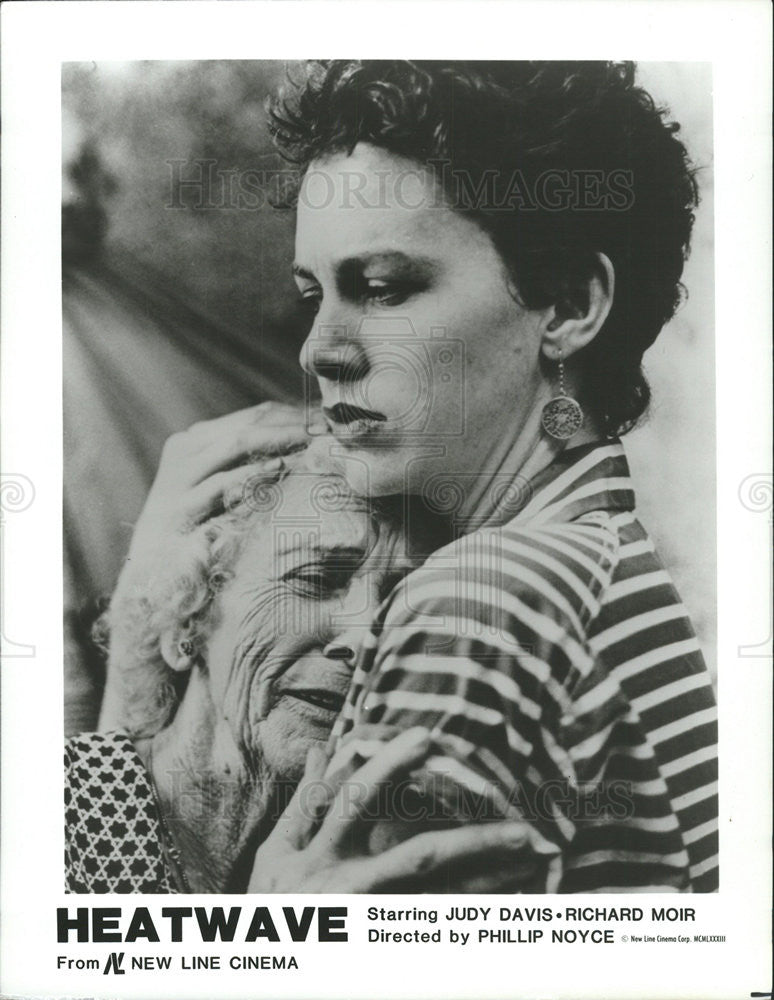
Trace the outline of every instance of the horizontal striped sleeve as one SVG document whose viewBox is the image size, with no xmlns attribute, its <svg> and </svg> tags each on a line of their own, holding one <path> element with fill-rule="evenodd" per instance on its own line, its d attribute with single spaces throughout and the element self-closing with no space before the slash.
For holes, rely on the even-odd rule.
<svg viewBox="0 0 774 1000">
<path fill-rule="evenodd" d="M 464 749 L 466 768 L 473 768 L 534 818 L 537 826 L 549 840 L 566 845 L 574 835 L 574 822 L 564 806 L 566 784 L 575 780 L 567 750 L 551 736 L 559 729 L 558 720 L 571 708 L 566 678 L 589 673 L 593 666 L 585 641 L 585 628 L 595 615 L 615 567 L 617 542 L 605 527 L 599 527 L 559 538 L 553 530 L 544 533 L 515 530 L 479 535 L 473 544 L 465 539 L 433 557 L 395 590 L 383 616 L 378 647 L 358 700 L 357 722 L 368 725 L 403 726 L 423 725 L 432 730 L 448 756 Z M 417 627 L 420 621 L 437 623 L 433 629 Z"/>
<path fill-rule="evenodd" d="M 383 606 L 362 650 L 336 736 L 342 747 L 377 728 L 392 733 L 416 724 L 429 728 L 433 737 L 432 768 L 446 781 L 485 801 L 507 802 L 562 852 L 561 892 L 715 892 L 718 884 L 717 727 L 714 693 L 695 634 L 669 576 L 637 518 L 625 457 L 618 441 L 569 449 L 533 481 L 528 502 L 507 523 L 480 529 L 438 551 L 400 583 Z"/>
<path fill-rule="evenodd" d="M 618 686 L 641 733 L 641 740 L 649 751 L 663 787 L 662 799 L 675 816 L 688 859 L 689 883 L 694 892 L 717 890 L 717 723 L 714 693 L 698 644 L 686 612 L 647 535 L 634 517 L 619 515 L 621 543 L 615 578 L 603 599 L 599 615 L 590 632 L 589 641 L 599 672 Z"/>
</svg>

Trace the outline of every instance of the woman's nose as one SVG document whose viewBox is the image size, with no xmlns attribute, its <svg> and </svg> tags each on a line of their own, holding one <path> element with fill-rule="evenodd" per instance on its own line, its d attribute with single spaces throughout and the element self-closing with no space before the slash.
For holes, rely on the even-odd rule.
<svg viewBox="0 0 774 1000">
<path fill-rule="evenodd" d="M 302 346 L 299 359 L 302 369 L 309 375 L 332 382 L 354 382 L 364 377 L 368 371 L 368 360 L 356 337 L 356 327 L 352 329 L 352 325 L 318 318 Z"/>
</svg>

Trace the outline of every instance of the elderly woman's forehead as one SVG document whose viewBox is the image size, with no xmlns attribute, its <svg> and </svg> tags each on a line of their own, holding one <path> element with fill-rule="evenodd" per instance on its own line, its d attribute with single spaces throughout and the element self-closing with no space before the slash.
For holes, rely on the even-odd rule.
<svg viewBox="0 0 774 1000">
<path fill-rule="evenodd" d="M 322 547 L 347 547 L 368 548 L 375 529 L 365 504 L 351 493 L 343 479 L 331 476 L 321 476 L 313 473 L 295 472 L 278 485 L 271 511 L 254 522 L 250 540 L 251 544 L 267 541 L 267 533 L 277 539 L 305 538 Z"/>
<path fill-rule="evenodd" d="M 314 471 L 300 469 L 287 477 L 280 485 L 280 499 L 273 512 L 273 519 L 279 521 L 306 518 L 315 521 L 326 515 L 346 513 L 364 516 L 366 508 L 364 501 L 353 494 L 343 477 L 331 475 L 321 475 Z"/>
</svg>

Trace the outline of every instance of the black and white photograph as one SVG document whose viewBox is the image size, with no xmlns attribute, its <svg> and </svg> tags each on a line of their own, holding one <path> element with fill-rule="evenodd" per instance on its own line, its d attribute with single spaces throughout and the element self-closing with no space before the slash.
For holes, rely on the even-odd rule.
<svg viewBox="0 0 774 1000">
<path fill-rule="evenodd" d="M 39 337 L 25 371 L 48 369 L 40 433 L 19 420 L 3 467 L 4 591 L 27 509 L 45 519 L 25 551 L 55 583 L 41 589 L 41 634 L 26 633 L 34 589 L 3 600 L 3 923 L 28 921 L 12 857 L 31 857 L 42 890 L 40 975 L 21 993 L 18 943 L 10 995 L 150 996 L 155 969 L 173 996 L 337 996 L 333 969 L 394 965 L 363 996 L 515 996 L 504 972 L 516 959 L 525 966 L 525 996 L 648 996 L 659 965 L 676 972 L 662 996 L 745 996 L 765 986 L 771 550 L 770 404 L 760 403 L 770 325 L 759 309 L 767 271 L 734 264 L 728 226 L 730 69 L 698 28 L 696 45 L 576 44 L 568 20 L 546 58 L 546 17 L 534 5 L 505 2 L 477 5 L 514 29 L 522 5 L 543 28 L 542 44 L 459 45 L 488 33 L 467 4 L 445 22 L 441 3 L 362 4 L 386 27 L 377 46 L 364 25 L 335 39 L 334 3 L 60 4 L 81 19 L 41 59 L 49 126 L 39 241 L 46 315 L 57 326 Z M 18 110 L 6 117 L 5 173 L 15 236 L 20 216 Z M 45 823 L 20 821 L 18 760 L 31 747 L 25 796 L 45 799 Z M 4 426 L 29 409 L 29 378 L 5 382 Z M 741 2 L 734 45 L 759 22 L 761 5 Z M 433 45 L 403 34 L 389 13 L 438 32 Z M 765 225 L 750 219 L 748 245 L 759 266 Z M 738 325 L 727 329 L 735 279 L 759 297 L 734 300 Z M 757 955 L 734 980 L 730 948 Z M 20 320 L 22 281 L 2 290 Z M 764 102 L 748 111 L 760 151 Z M 750 161 L 749 188 L 759 190 L 764 160 Z M 599 958 L 616 953 L 606 975 L 593 979 Z"/>
<path fill-rule="evenodd" d="M 708 68 L 626 62 L 306 61 L 64 64 L 63 326 L 66 613 L 66 879 L 73 892 L 622 892 L 712 892 L 718 886 L 716 701 L 707 657 L 714 653 L 714 482 L 711 75 Z M 631 437 L 638 476 L 630 472 L 625 441 Z M 685 107 L 687 130 L 675 120 L 670 104 Z M 694 237 L 696 267 L 683 275 Z"/>
</svg>

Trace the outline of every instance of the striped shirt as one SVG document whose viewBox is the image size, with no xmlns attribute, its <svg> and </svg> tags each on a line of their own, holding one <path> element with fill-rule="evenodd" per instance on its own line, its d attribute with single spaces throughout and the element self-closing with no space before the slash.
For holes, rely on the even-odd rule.
<svg viewBox="0 0 774 1000">
<path fill-rule="evenodd" d="M 381 608 L 360 653 L 350 693 L 333 737 L 339 741 L 334 768 L 357 751 L 367 755 L 368 734 L 420 725 L 432 730 L 435 750 L 427 768 L 487 801 L 508 804 L 497 814 L 525 816 L 561 852 L 560 892 L 671 891 L 715 891 L 718 885 L 716 708 L 711 682 L 686 610 L 635 513 L 635 501 L 623 447 L 615 440 L 567 450 L 533 482 L 520 510 L 501 525 L 479 529 L 438 550 L 399 584 Z"/>
</svg>

